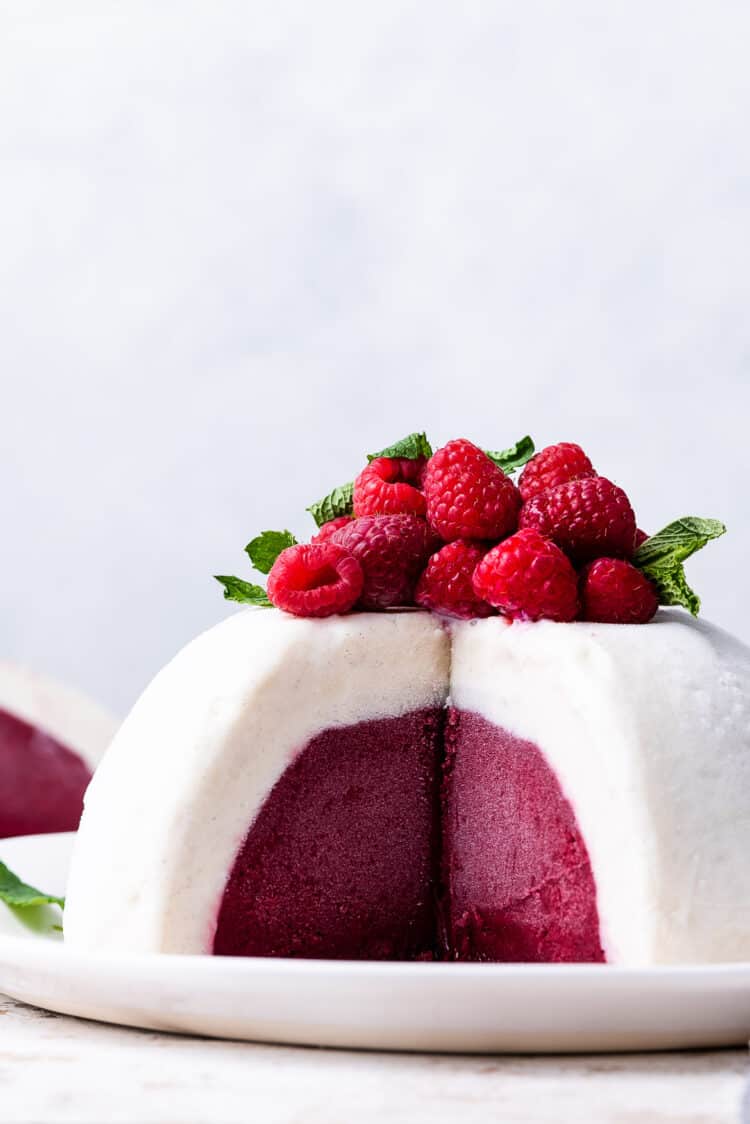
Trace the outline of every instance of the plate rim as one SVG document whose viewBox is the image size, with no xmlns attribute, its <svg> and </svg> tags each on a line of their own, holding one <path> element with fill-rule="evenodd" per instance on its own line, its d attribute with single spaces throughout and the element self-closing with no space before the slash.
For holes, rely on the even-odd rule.
<svg viewBox="0 0 750 1124">
<path fill-rule="evenodd" d="M 101 1023 L 201 1037 L 344 1049 L 448 1053 L 563 1054 L 718 1048 L 746 1044 L 750 1034 L 750 961 L 656 965 L 626 965 L 591 963 L 497 963 L 421 961 L 338 960 L 92 950 L 66 945 L 59 935 L 15 923 L 0 931 L 0 992 L 31 1006 Z M 73 833 L 16 837 L 6 855 L 24 877 L 38 877 L 62 892 Z M 53 920 L 60 920 L 59 907 L 45 907 Z"/>
</svg>

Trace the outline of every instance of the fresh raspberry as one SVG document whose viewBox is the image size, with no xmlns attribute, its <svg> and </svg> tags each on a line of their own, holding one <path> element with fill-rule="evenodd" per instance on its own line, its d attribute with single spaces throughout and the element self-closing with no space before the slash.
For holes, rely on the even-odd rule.
<svg viewBox="0 0 750 1124">
<path fill-rule="evenodd" d="M 359 561 L 364 574 L 364 584 L 359 601 L 361 608 L 384 609 L 392 606 L 413 604 L 413 593 L 418 576 L 425 565 L 433 547 L 429 530 L 424 520 L 408 514 L 364 516 L 353 521 L 347 526 L 336 532 L 332 541 L 343 547 Z"/>
<path fill-rule="evenodd" d="M 445 542 L 461 539 L 498 540 L 512 533 L 516 528 L 521 498 L 515 485 L 486 455 L 482 450 L 468 440 L 458 439 L 450 442 L 434 454 L 427 463 L 423 478 L 423 488 L 427 504 L 428 522 Z"/>
<path fill-rule="evenodd" d="M 526 529 L 518 532 L 490 550 L 478 565 L 473 577 L 473 587 L 476 595 L 499 609 L 509 617 L 535 621 L 542 619 L 567 622 L 575 619 L 579 610 L 576 572 L 566 555 L 552 542 L 533 529 Z"/>
<path fill-rule="evenodd" d="M 634 551 L 636 524 L 634 512 L 623 490 L 602 476 L 572 481 L 534 496 L 521 509 L 519 524 L 520 529 L 532 528 L 551 539 L 568 554 L 575 563 L 582 563 L 602 556 L 631 558 Z"/>
<path fill-rule="evenodd" d="M 444 546 L 431 557 L 416 586 L 415 602 L 423 607 L 439 613 L 466 619 L 493 615 L 495 611 L 491 606 L 477 597 L 472 587 L 472 576 L 477 566 L 486 553 L 486 546 L 461 540 L 457 540 Z"/>
<path fill-rule="evenodd" d="M 581 447 L 575 443 L 563 442 L 543 449 L 528 461 L 521 474 L 518 486 L 524 501 L 541 492 L 573 480 L 597 476 L 592 463 Z"/>
<path fill-rule="evenodd" d="M 333 535 L 337 531 L 351 522 L 354 517 L 350 515 L 345 515 L 336 517 L 323 524 L 315 536 L 311 539 L 311 543 L 316 544 L 324 543 L 330 541 Z"/>
<path fill-rule="evenodd" d="M 361 564 L 338 544 L 330 542 L 319 544 L 299 544 L 287 548 L 280 553 L 270 571 L 267 584 L 268 596 L 275 606 L 297 616 L 308 617 L 324 617 L 338 613 L 345 613 L 354 606 L 362 591 L 364 578 Z"/>
<path fill-rule="evenodd" d="M 414 484 L 418 483 L 425 462 L 424 458 L 416 459 L 379 457 L 370 462 L 355 479 L 353 497 L 354 512 L 356 516 L 383 514 L 409 514 L 424 516 L 426 512 L 425 498 Z"/>
<path fill-rule="evenodd" d="M 659 604 L 657 592 L 652 582 L 638 569 L 626 561 L 610 558 L 599 558 L 587 566 L 581 574 L 580 589 L 584 620 L 617 624 L 640 624 L 649 622 L 656 612 Z"/>
<path fill-rule="evenodd" d="M 649 535 L 641 529 L 637 527 L 635 538 L 635 549 L 637 550 L 649 537 Z"/>
</svg>

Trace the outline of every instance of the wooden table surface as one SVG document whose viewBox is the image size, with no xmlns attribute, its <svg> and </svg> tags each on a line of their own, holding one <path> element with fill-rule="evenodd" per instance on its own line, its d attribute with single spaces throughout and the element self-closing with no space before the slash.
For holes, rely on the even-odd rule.
<svg viewBox="0 0 750 1124">
<path fill-rule="evenodd" d="M 180 1037 L 97 1024 L 37 1010 L 0 996 L 0 1123 L 5 1124 L 76 1124 L 255 1124 L 420 1124 L 486 1124 L 493 1121 L 592 1124 L 699 1124 L 750 1123 L 742 1108 L 749 1071 L 747 1053 L 739 1050 L 683 1053 L 562 1057 L 441 1056 L 355 1052 L 249 1044 Z"/>
</svg>

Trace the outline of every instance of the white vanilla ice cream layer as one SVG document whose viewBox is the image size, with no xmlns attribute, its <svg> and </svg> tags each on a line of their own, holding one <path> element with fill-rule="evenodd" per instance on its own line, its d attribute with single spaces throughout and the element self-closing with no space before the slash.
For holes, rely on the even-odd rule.
<svg viewBox="0 0 750 1124">
<path fill-rule="evenodd" d="M 573 808 L 592 862 L 604 948 L 609 961 L 628 965 L 750 959 L 750 649 L 710 624 L 696 622 L 682 613 L 661 611 L 651 624 L 635 626 L 547 622 L 507 625 L 495 618 L 453 625 L 451 693 L 454 706 L 476 713 L 539 747 Z"/>
<path fill-rule="evenodd" d="M 245 835 L 274 784 L 306 742 L 327 728 L 398 715 L 444 703 L 448 688 L 449 637 L 437 618 L 421 612 L 358 614 L 315 620 L 294 618 L 278 611 L 247 609 L 236 614 L 190 643 L 156 676 L 121 727 L 88 789 L 70 875 L 64 919 L 65 940 L 73 946 L 94 951 L 194 953 L 210 952 L 225 884 Z"/>
</svg>

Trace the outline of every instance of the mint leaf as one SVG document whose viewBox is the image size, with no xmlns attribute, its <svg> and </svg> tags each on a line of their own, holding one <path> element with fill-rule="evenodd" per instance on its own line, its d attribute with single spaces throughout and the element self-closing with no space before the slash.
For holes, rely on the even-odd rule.
<svg viewBox="0 0 750 1124">
<path fill-rule="evenodd" d="M 272 604 L 262 586 L 253 584 L 233 576 L 223 576 L 215 575 L 215 579 L 224 586 L 224 598 L 227 600 L 269 608 Z"/>
<path fill-rule="evenodd" d="M 287 530 L 282 531 L 264 531 L 248 543 L 245 549 L 255 569 L 264 574 L 269 573 L 279 554 L 288 547 L 296 545 L 297 541 L 294 535 Z"/>
<path fill-rule="evenodd" d="M 645 570 L 644 571 L 656 587 L 660 605 L 685 607 L 694 617 L 699 615 L 701 604 L 700 598 L 690 586 L 687 579 L 683 565 L 679 563 L 670 569 L 665 568 L 662 572 L 656 573 Z"/>
<path fill-rule="evenodd" d="M 718 520 L 695 517 L 684 517 L 671 523 L 657 533 L 651 536 L 637 549 L 634 559 L 636 565 L 640 568 L 666 560 L 684 561 L 711 540 L 719 537 L 726 532 L 726 526 Z"/>
<path fill-rule="evenodd" d="M 335 489 L 321 500 L 310 505 L 306 510 L 311 513 L 318 527 L 322 526 L 334 518 L 344 515 L 353 515 L 353 482 L 350 482 Z"/>
<path fill-rule="evenodd" d="M 688 609 L 695 617 L 700 609 L 700 599 L 688 584 L 683 565 L 685 560 L 712 540 L 726 533 L 726 526 L 718 520 L 695 517 L 684 517 L 671 523 L 658 533 L 648 538 L 635 552 L 633 562 L 656 586 L 660 603 L 664 605 L 676 605 Z"/>
<path fill-rule="evenodd" d="M 64 908 L 64 898 L 47 894 L 25 883 L 7 867 L 4 863 L 0 862 L 0 900 L 10 907 L 27 907 L 54 904 Z"/>
<path fill-rule="evenodd" d="M 433 451 L 425 433 L 415 433 L 410 434 L 393 444 L 376 453 L 367 454 L 368 462 L 380 457 L 387 457 L 413 459 L 417 459 L 422 456 L 430 458 Z"/>
<path fill-rule="evenodd" d="M 516 470 L 524 466 L 534 454 L 535 448 L 533 440 L 527 435 L 507 449 L 497 452 L 486 450 L 486 455 L 500 468 L 507 474 L 511 474 Z"/>
</svg>

